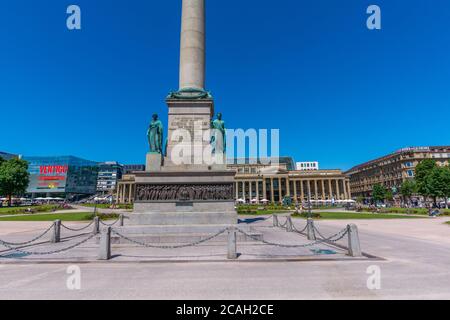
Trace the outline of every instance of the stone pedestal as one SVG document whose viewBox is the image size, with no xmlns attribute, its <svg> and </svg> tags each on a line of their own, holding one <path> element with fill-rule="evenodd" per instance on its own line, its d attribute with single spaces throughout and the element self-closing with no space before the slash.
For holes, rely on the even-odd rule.
<svg viewBox="0 0 450 320">
<path fill-rule="evenodd" d="M 149 152 L 146 156 L 146 172 L 157 172 L 161 171 L 162 165 L 162 155 L 158 153 Z"/>
<path fill-rule="evenodd" d="M 141 225 L 204 225 L 213 224 L 217 225 L 237 223 L 237 214 L 235 210 L 234 195 L 234 171 L 191 171 L 177 172 L 164 170 L 159 172 L 140 172 L 135 174 L 136 188 L 136 194 L 133 214 L 130 215 L 130 223 Z"/>
</svg>

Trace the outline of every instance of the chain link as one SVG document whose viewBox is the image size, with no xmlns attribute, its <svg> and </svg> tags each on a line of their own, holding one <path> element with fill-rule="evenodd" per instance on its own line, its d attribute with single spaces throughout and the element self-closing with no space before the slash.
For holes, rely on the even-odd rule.
<svg viewBox="0 0 450 320">
<path fill-rule="evenodd" d="M 162 246 L 152 245 L 150 244 L 137 241 L 123 235 L 116 231 L 116 230 L 112 229 L 111 232 L 124 239 L 128 241 L 141 246 L 153 248 L 168 249 L 173 249 L 189 247 L 198 245 L 211 240 L 226 232 L 227 230 L 228 229 L 224 229 L 217 233 L 207 238 L 191 243 L 182 245 L 166 246 Z"/>
<path fill-rule="evenodd" d="M 81 228 L 77 229 L 71 228 L 67 226 L 62 223 L 61 224 L 62 227 L 70 231 L 76 232 L 85 230 L 86 229 L 90 227 L 95 221 L 94 219 L 93 221 L 92 221 L 87 225 Z"/>
<path fill-rule="evenodd" d="M 118 219 L 114 222 L 110 224 L 108 224 L 104 222 L 101 220 L 99 220 L 102 225 L 110 227 L 114 226 L 116 223 L 120 221 L 120 218 Z"/>
<path fill-rule="evenodd" d="M 298 230 L 295 225 L 296 224 L 292 224 L 293 230 L 298 233 L 301 234 L 302 234 L 307 230 L 308 226 L 308 224 L 306 224 L 304 228 L 302 230 Z"/>
<path fill-rule="evenodd" d="M 261 242 L 268 245 L 286 248 L 302 248 L 311 246 L 325 242 L 331 241 L 333 242 L 337 241 L 341 239 L 347 234 L 348 230 L 347 227 L 331 237 L 327 239 L 323 239 L 315 241 L 311 243 L 300 245 L 289 245 L 274 243 L 259 239 L 258 238 L 243 231 L 239 229 L 237 229 L 237 231 L 254 240 L 257 241 Z M 336 236 L 340 236 L 341 237 L 335 240 L 331 240 Z"/>
<path fill-rule="evenodd" d="M 38 236 L 30 240 L 25 242 L 19 243 L 8 242 L 0 239 L 0 244 L 2 244 L 7 247 L 7 245 L 12 246 L 21 246 L 29 244 L 36 241 L 40 239 L 50 231 L 54 226 L 54 224 L 53 224 L 41 234 Z"/>
<path fill-rule="evenodd" d="M 337 239 L 330 240 L 333 238 L 342 232 L 343 231 L 341 231 L 334 235 L 328 238 L 327 238 L 321 234 L 319 230 L 318 230 L 316 226 L 315 225 L 313 230 L 314 232 L 314 236 L 317 231 L 317 233 L 322 240 L 326 240 L 332 242 L 336 242 L 342 239 L 348 232 L 348 228 L 344 229 L 347 231 Z"/>
<path fill-rule="evenodd" d="M 55 254 L 67 251 L 75 248 L 85 243 L 90 240 L 97 235 L 92 233 L 89 237 L 83 240 L 68 247 L 51 251 L 45 252 L 37 252 L 27 251 L 12 247 L 6 244 L 2 241 L 0 239 L 0 243 L 1 243 L 5 246 L 11 250 L 24 254 L 29 255 L 48 255 Z"/>
</svg>

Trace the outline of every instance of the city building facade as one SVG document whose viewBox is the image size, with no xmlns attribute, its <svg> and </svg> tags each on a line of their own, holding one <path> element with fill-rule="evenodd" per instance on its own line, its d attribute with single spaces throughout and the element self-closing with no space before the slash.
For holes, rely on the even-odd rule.
<svg viewBox="0 0 450 320">
<path fill-rule="evenodd" d="M 340 170 L 296 170 L 294 162 L 291 157 L 281 157 L 275 161 L 257 161 L 249 159 L 232 161 L 227 164 L 228 169 L 236 170 L 234 193 L 236 201 L 243 203 L 282 203 L 285 197 L 290 197 L 294 202 L 305 203 L 310 195 L 311 200 L 327 202 L 347 200 L 351 199 L 350 186 L 350 182 L 347 176 Z M 134 174 L 128 174 L 123 176 L 122 180 L 118 182 L 117 202 L 122 203 L 133 203 L 135 187 Z"/>
<path fill-rule="evenodd" d="M 122 173 L 123 169 L 121 165 L 117 162 L 113 161 L 99 163 L 99 169 L 97 183 L 97 192 L 104 194 L 102 195 L 108 194 L 112 194 L 115 190 L 117 186 L 117 182 L 122 178 Z"/>
<path fill-rule="evenodd" d="M 52 196 L 56 197 L 69 198 L 76 195 L 91 195 L 96 193 L 97 187 L 97 181 L 99 168 L 98 163 L 71 156 L 49 157 L 27 157 L 22 158 L 27 161 L 29 166 L 28 170 L 30 175 L 30 182 L 26 192 L 33 197 L 31 198 Z"/>
<path fill-rule="evenodd" d="M 438 165 L 449 165 L 450 161 L 450 146 L 433 146 L 429 147 L 416 147 L 404 148 L 385 156 L 356 166 L 345 172 L 350 178 L 350 186 L 353 197 L 371 198 L 372 194 L 373 186 L 377 184 L 381 184 L 395 192 L 398 191 L 403 182 L 408 179 L 413 179 L 415 175 L 415 167 L 424 159 L 434 159 Z"/>
</svg>

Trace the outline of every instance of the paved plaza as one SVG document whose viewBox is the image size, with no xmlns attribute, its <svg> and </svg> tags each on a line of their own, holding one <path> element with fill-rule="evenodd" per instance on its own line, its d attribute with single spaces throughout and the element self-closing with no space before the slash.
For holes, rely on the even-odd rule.
<svg viewBox="0 0 450 320">
<path fill-rule="evenodd" d="M 220 261 L 226 254 L 224 246 L 212 244 L 188 249 L 175 254 L 185 255 L 183 261 L 168 261 L 171 257 L 165 256 L 163 261 L 156 261 L 150 257 L 154 252 L 132 246 L 113 246 L 113 254 L 130 253 L 107 262 L 78 262 L 81 272 L 81 290 L 69 290 L 66 285 L 68 277 L 67 268 L 74 262 L 66 263 L 17 263 L 11 258 L 3 258 L 0 267 L 0 298 L 5 299 L 188 299 L 411 299 L 450 299 L 450 238 L 450 226 L 443 223 L 449 219 L 437 218 L 433 219 L 389 220 L 325 221 L 317 223 L 322 233 L 331 234 L 350 222 L 356 223 L 359 228 L 362 250 L 384 259 L 336 259 L 338 256 L 345 257 L 344 253 L 336 249 L 335 259 L 320 261 L 326 254 L 308 262 L 299 258 L 306 252 L 295 249 L 270 248 L 264 245 L 251 243 L 237 246 L 241 256 L 237 262 Z M 44 230 L 45 223 L 34 223 L 1 222 L 1 238 L 18 239 L 24 235 L 32 235 Z M 293 241 L 290 237 L 303 237 L 270 228 L 270 222 L 257 222 L 265 231 L 266 239 L 273 241 Z M 374 265 L 379 266 L 381 273 L 381 290 L 371 290 L 367 288 L 367 268 Z M 253 255 L 262 253 L 263 257 L 294 254 L 298 259 L 257 259 Z M 78 254 L 91 251 L 92 258 L 95 254 L 95 243 L 86 243 Z M 305 220 L 294 220 L 296 225 L 303 225 Z"/>
</svg>

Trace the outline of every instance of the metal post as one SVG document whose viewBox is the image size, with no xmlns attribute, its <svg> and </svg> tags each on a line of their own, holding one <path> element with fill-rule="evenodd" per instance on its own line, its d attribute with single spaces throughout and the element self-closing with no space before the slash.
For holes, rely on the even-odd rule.
<svg viewBox="0 0 450 320">
<path fill-rule="evenodd" d="M 61 220 L 55 220 L 54 223 L 53 232 L 51 242 L 54 243 L 59 243 L 60 241 L 60 237 L 61 231 L 60 233 L 61 227 Z"/>
<path fill-rule="evenodd" d="M 357 226 L 355 224 L 351 224 L 347 226 L 348 230 L 348 245 L 349 255 L 353 257 L 358 257 L 362 256 L 362 252 L 361 250 L 359 237 L 358 230 Z"/>
<path fill-rule="evenodd" d="M 124 226 L 124 215 L 122 214 L 120 214 L 119 219 L 119 226 L 122 227 Z"/>
<path fill-rule="evenodd" d="M 236 228 L 234 227 L 229 227 L 228 230 L 228 251 L 227 258 L 230 259 L 237 259 L 237 251 L 236 232 Z"/>
<path fill-rule="evenodd" d="M 287 232 L 293 232 L 293 225 L 291 216 L 289 216 L 291 215 L 287 216 L 287 223 L 286 228 Z"/>
<path fill-rule="evenodd" d="M 275 214 L 273 214 L 273 227 L 278 227 L 279 223 L 278 222 L 278 216 Z"/>
<path fill-rule="evenodd" d="M 98 260 L 107 260 L 111 259 L 111 227 L 107 227 L 102 230 L 100 240 L 99 251 Z"/>
<path fill-rule="evenodd" d="M 94 218 L 94 227 L 93 232 L 94 234 L 98 234 L 99 232 L 99 218 L 100 217 L 96 216 Z"/>
<path fill-rule="evenodd" d="M 314 229 L 314 223 L 313 219 L 309 218 L 307 220 L 307 239 L 310 240 L 316 240 Z"/>
</svg>

